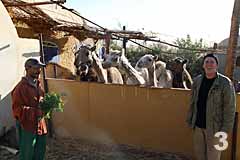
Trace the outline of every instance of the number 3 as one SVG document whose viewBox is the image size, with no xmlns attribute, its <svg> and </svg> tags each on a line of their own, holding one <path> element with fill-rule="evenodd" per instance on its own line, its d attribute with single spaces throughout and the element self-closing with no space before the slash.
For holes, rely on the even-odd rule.
<svg viewBox="0 0 240 160">
<path fill-rule="evenodd" d="M 221 151 L 226 150 L 228 146 L 227 137 L 227 133 L 223 132 L 217 132 L 214 136 L 218 138 L 219 138 L 219 142 L 222 143 L 222 146 L 218 145 L 220 144 L 214 145 L 214 146 L 216 150 Z"/>
</svg>

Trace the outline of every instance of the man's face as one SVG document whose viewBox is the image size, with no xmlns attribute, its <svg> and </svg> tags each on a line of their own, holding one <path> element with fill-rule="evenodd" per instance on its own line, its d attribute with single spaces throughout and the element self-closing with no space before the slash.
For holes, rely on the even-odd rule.
<svg viewBox="0 0 240 160">
<path fill-rule="evenodd" d="M 39 67 L 31 67 L 27 69 L 27 73 L 30 77 L 34 79 L 38 79 L 41 72 L 41 68 Z"/>
<path fill-rule="evenodd" d="M 217 72 L 218 65 L 216 61 L 213 57 L 208 57 L 204 60 L 203 67 L 203 68 L 206 74 L 212 74 Z"/>
</svg>

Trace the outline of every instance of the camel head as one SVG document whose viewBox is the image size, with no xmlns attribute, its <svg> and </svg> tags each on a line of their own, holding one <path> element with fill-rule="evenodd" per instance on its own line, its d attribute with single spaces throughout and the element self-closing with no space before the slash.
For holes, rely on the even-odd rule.
<svg viewBox="0 0 240 160">
<path fill-rule="evenodd" d="M 168 69 L 175 73 L 182 73 L 184 69 L 185 66 L 186 68 L 186 63 L 188 62 L 187 60 L 180 57 L 176 57 L 167 64 L 167 69 Z"/>
<path fill-rule="evenodd" d="M 94 49 L 94 47 L 91 47 L 87 45 L 83 45 L 75 52 L 74 56 L 75 54 L 75 58 L 74 65 L 75 65 L 77 72 L 76 70 L 77 75 L 86 74 L 87 74 L 88 70 L 88 69 L 92 63 L 93 61 L 92 55 L 91 53 Z"/>
<path fill-rule="evenodd" d="M 114 50 L 110 51 L 110 53 L 106 56 L 106 60 L 103 62 L 103 66 L 104 68 L 117 67 L 120 65 L 121 53 L 121 52 L 117 50 Z"/>
<path fill-rule="evenodd" d="M 136 67 L 141 68 L 151 68 L 154 64 L 155 62 L 158 58 L 158 56 L 154 56 L 149 54 L 145 54 L 147 55 L 142 56 L 138 61 L 136 64 Z"/>
<path fill-rule="evenodd" d="M 156 61 L 155 65 L 156 63 L 156 69 L 155 67 L 156 71 L 156 77 L 158 78 L 159 77 L 165 72 L 166 68 L 166 63 L 162 61 L 158 60 L 160 61 Z"/>
<path fill-rule="evenodd" d="M 189 73 L 186 68 L 186 63 L 189 62 L 185 59 L 178 57 L 168 63 L 167 67 L 172 71 L 173 75 L 173 87 L 178 88 L 190 88 L 192 83 L 192 79 L 190 74 Z"/>
</svg>

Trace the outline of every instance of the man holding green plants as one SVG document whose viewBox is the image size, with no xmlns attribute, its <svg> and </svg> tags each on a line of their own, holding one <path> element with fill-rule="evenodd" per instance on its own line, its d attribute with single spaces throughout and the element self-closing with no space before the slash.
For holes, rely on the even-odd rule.
<svg viewBox="0 0 240 160">
<path fill-rule="evenodd" d="M 44 96 L 44 92 L 38 79 L 41 72 L 41 68 L 46 66 L 35 59 L 31 58 L 25 62 L 26 77 L 25 75 L 12 91 L 12 106 L 13 114 L 16 120 L 19 137 L 19 146 L 20 150 L 19 159 L 22 160 L 44 160 L 45 153 L 46 147 L 46 140 L 47 128 L 46 123 L 44 118 L 44 114 L 40 107 L 40 102 Z"/>
</svg>

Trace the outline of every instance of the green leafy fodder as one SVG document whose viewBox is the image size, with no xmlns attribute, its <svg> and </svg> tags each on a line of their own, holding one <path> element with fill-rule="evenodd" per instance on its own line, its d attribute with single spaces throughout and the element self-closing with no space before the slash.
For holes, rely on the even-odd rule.
<svg viewBox="0 0 240 160">
<path fill-rule="evenodd" d="M 60 95 L 56 93 L 47 93 L 44 97 L 42 101 L 40 102 L 40 106 L 44 114 L 44 117 L 50 119 L 51 117 L 52 112 L 55 111 L 59 112 L 63 112 L 64 106 L 63 102 Z"/>
</svg>

